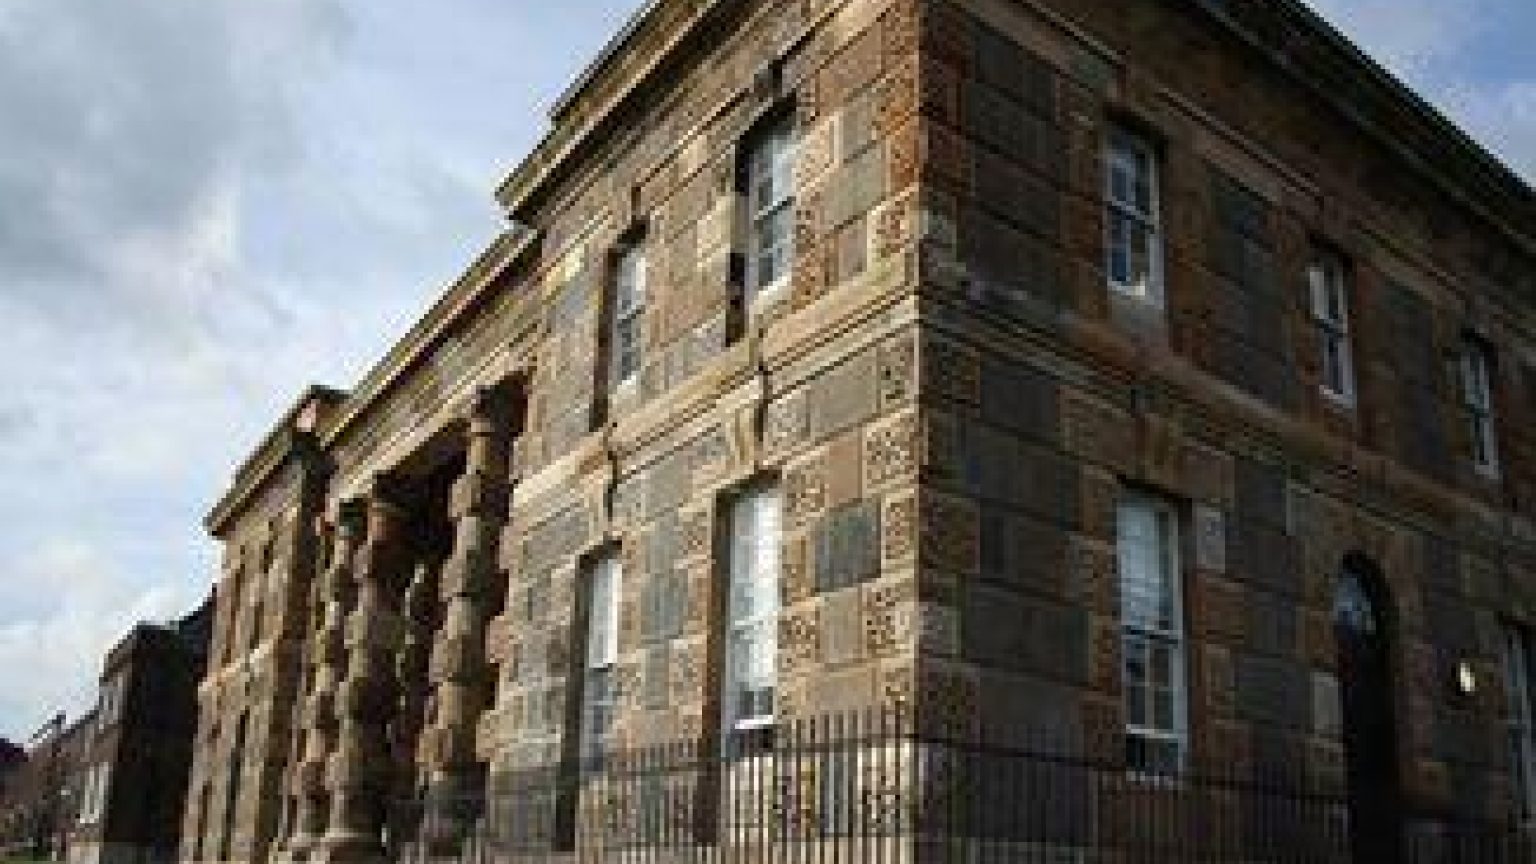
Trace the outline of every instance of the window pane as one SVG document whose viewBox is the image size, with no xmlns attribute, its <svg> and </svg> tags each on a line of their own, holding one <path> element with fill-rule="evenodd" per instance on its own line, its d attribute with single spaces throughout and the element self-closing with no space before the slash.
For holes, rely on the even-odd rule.
<svg viewBox="0 0 1536 864">
<path fill-rule="evenodd" d="M 1117 538 L 1120 573 L 1122 633 L 1127 730 L 1136 741 L 1137 752 L 1149 759 L 1180 763 L 1184 737 L 1185 701 L 1183 615 L 1179 606 L 1177 545 L 1179 530 L 1175 508 L 1141 496 L 1123 502 L 1119 508 Z M 1147 735 L 1155 735 L 1162 744 L 1139 739 Z"/>
<path fill-rule="evenodd" d="M 751 144 L 752 154 L 748 162 L 749 174 L 747 187 L 750 230 L 746 251 L 748 257 L 747 290 L 753 291 L 775 283 L 787 273 L 793 247 L 793 173 L 796 149 L 791 125 L 787 119 L 761 131 Z"/>
<path fill-rule="evenodd" d="M 592 667 L 611 666 L 617 659 L 619 581 L 620 567 L 616 556 L 609 555 L 601 559 L 594 565 L 591 577 L 590 617 L 588 645 L 588 665 Z"/>
<path fill-rule="evenodd" d="M 727 659 L 725 703 L 731 713 L 725 720 L 732 725 L 772 715 L 772 693 L 776 679 L 777 637 L 779 598 L 780 497 L 774 488 L 758 488 L 745 492 L 733 503 L 731 513 L 731 550 L 729 599 L 731 624 Z"/>
</svg>

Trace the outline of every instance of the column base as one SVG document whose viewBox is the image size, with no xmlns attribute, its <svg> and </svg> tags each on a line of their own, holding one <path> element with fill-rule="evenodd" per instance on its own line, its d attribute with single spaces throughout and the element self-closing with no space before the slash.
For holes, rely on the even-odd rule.
<svg viewBox="0 0 1536 864">
<path fill-rule="evenodd" d="M 273 864 L 307 864 L 310 854 L 320 841 L 320 837 L 313 835 L 294 835 L 275 852 L 271 860 Z"/>
<path fill-rule="evenodd" d="M 304 864 L 387 864 L 386 854 L 381 843 L 375 838 L 353 835 L 326 835 L 310 845 L 303 858 Z"/>
</svg>

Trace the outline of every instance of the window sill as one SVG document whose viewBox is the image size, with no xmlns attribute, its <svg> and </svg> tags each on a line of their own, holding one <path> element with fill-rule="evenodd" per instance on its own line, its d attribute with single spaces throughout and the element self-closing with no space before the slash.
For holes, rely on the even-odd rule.
<svg viewBox="0 0 1536 864">
<path fill-rule="evenodd" d="M 1357 402 L 1353 393 L 1340 393 L 1323 386 L 1319 386 L 1319 392 L 1323 398 L 1325 405 L 1334 409 L 1351 414 L 1355 413 L 1357 409 Z"/>
<path fill-rule="evenodd" d="M 1106 287 L 1111 296 L 1127 303 L 1132 303 L 1160 311 L 1165 311 L 1166 306 L 1162 289 L 1144 289 L 1138 286 L 1129 286 L 1113 282 L 1107 282 Z"/>
</svg>

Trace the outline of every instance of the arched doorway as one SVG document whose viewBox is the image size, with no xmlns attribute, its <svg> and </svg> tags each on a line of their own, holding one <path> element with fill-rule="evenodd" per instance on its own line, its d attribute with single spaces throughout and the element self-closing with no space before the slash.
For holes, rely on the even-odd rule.
<svg viewBox="0 0 1536 864">
<path fill-rule="evenodd" d="M 1344 562 L 1334 597 L 1334 616 L 1348 785 L 1352 855 L 1356 864 L 1393 864 L 1402 860 L 1402 821 L 1397 739 L 1391 666 L 1391 619 L 1384 586 L 1375 567 L 1368 561 L 1352 554 Z"/>
</svg>

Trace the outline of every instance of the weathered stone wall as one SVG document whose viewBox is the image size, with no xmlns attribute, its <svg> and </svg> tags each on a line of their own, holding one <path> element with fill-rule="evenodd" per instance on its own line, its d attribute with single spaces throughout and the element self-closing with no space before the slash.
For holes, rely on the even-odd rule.
<svg viewBox="0 0 1536 864">
<path fill-rule="evenodd" d="M 198 726 L 181 834 L 181 861 L 264 861 L 277 831 L 285 801 L 283 785 L 290 759 L 297 698 L 303 671 L 304 644 L 311 630 L 307 616 L 318 544 L 315 537 L 321 477 L 312 465 L 298 458 L 279 469 L 239 521 L 224 537 L 224 562 L 216 593 L 213 645 L 199 694 Z M 227 857 L 220 857 L 226 824 L 230 825 Z M 237 789 L 231 790 L 232 764 L 240 776 Z M 243 716 L 245 738 L 238 741 Z"/>
<path fill-rule="evenodd" d="M 390 626 L 346 627 L 358 598 L 316 584 L 299 558 L 278 553 L 262 590 L 248 572 L 263 532 L 304 536 L 401 466 L 440 459 L 484 387 L 514 391 L 522 405 L 510 458 L 473 459 L 454 495 L 454 566 L 442 576 L 443 620 L 424 612 L 408 645 L 415 660 L 432 640 L 432 693 L 409 687 L 425 767 L 467 775 L 466 726 L 492 779 L 526 766 L 570 763 L 578 730 L 585 577 L 599 554 L 622 559 L 617 746 L 711 738 L 720 714 L 725 512 L 746 483 L 775 479 L 784 499 L 777 714 L 785 721 L 877 705 L 910 710 L 927 729 L 958 734 L 1000 729 L 1031 744 L 1114 755 L 1124 750 L 1115 505 L 1129 488 L 1167 495 L 1180 509 L 1195 766 L 1298 774 L 1335 788 L 1344 776 L 1331 614 L 1335 575 L 1348 552 L 1368 556 L 1392 590 L 1404 776 L 1420 800 L 1494 809 L 1504 785 L 1498 623 L 1536 616 L 1536 359 L 1530 227 L 1482 212 L 1345 120 L 1318 92 L 1268 64 L 1196 4 L 1173 0 L 781 0 L 721 4 L 642 85 L 622 97 L 611 80 L 591 85 L 614 102 L 606 120 L 588 102 L 562 111 L 557 143 L 589 120 L 603 124 L 515 214 L 529 232 L 500 240 L 318 432 L 336 466 L 323 507 L 297 504 L 288 480 L 232 517 L 183 858 L 217 854 L 235 722 L 250 709 L 248 773 L 231 858 L 262 861 L 275 833 L 311 839 L 316 862 L 360 854 L 378 814 L 320 806 L 387 767 L 371 731 L 398 709 L 338 646 L 389 656 Z M 1167 304 L 1157 310 L 1105 288 L 1102 156 L 1113 124 L 1140 129 L 1160 145 Z M 788 114 L 797 133 L 794 259 L 788 286 L 749 305 L 743 300 L 744 144 L 765 119 Z M 1352 409 L 1322 395 L 1302 273 L 1315 240 L 1349 257 L 1359 395 Z M 1466 327 L 1498 348 L 1502 479 L 1473 472 L 1448 361 Z M 647 262 L 642 371 L 631 386 L 611 386 L 607 329 L 617 252 L 638 242 Z M 250 649 L 252 589 L 282 596 L 266 606 L 273 646 Z M 1472 701 L 1447 699 L 1449 668 L 1467 661 L 1484 684 Z M 286 794 L 314 792 L 304 819 L 276 819 L 280 771 Z M 494 704 L 482 714 L 481 676 L 496 676 Z M 664 46 L 645 42 L 626 64 L 658 59 Z M 494 588 L 482 585 L 502 517 Z M 295 713 L 300 664 L 311 696 Z M 343 708 L 372 722 L 339 729 Z M 318 733 L 298 741 L 293 718 Z"/>
<path fill-rule="evenodd" d="M 576 689 L 569 677 L 586 648 L 578 623 L 584 563 L 610 548 L 623 559 L 618 737 L 624 747 L 712 734 L 719 690 L 718 607 L 728 549 L 718 535 L 732 493 L 756 477 L 778 477 L 785 501 L 784 614 L 780 630 L 781 715 L 788 718 L 888 702 L 909 661 L 915 617 L 916 346 L 910 311 L 892 307 L 910 290 L 915 229 L 915 6 L 911 2 L 857 2 L 756 4 L 662 94 L 612 146 L 612 163 L 553 212 L 544 240 L 549 324 L 530 398 L 530 434 L 518 444 L 520 476 L 501 557 L 510 578 L 507 611 L 492 631 L 490 651 L 504 660 L 498 710 L 482 723 L 482 747 L 500 768 L 557 762 L 571 734 Z M 801 148 L 796 173 L 796 256 L 789 290 L 747 310 L 738 298 L 745 210 L 737 179 L 743 140 L 765 115 L 792 108 Z M 643 223 L 648 282 L 643 368 L 637 385 L 605 398 L 603 315 L 610 256 L 635 222 Z"/>
<path fill-rule="evenodd" d="M 1499 624 L 1529 619 L 1536 564 L 1530 518 L 1529 366 L 1533 342 L 1531 232 L 1517 240 L 1491 227 L 1297 85 L 1262 64 L 1200 11 L 1177 4 L 946 2 L 928 2 L 922 68 L 925 220 L 939 226 L 923 249 L 925 439 L 923 578 L 958 637 L 924 644 L 922 713 L 938 726 L 972 732 L 982 724 L 1038 746 L 1067 746 L 1109 756 L 1123 752 L 1114 502 L 1132 488 L 1165 494 L 1181 508 L 1194 765 L 1300 778 L 1337 790 L 1345 775 L 1332 617 L 1334 590 L 1346 554 L 1364 554 L 1389 583 L 1402 772 L 1417 801 L 1497 814 L 1508 802 Z M 1104 275 L 1103 154 L 1112 125 L 1142 130 L 1161 147 L 1167 309 L 1150 309 L 1109 291 Z M 1359 400 L 1347 408 L 1321 393 L 1304 273 L 1315 240 L 1349 256 Z M 1498 350 L 1502 478 L 1473 471 L 1452 362 L 1464 331 L 1475 330 Z M 1454 665 L 1469 662 L 1483 685 L 1471 700 L 1451 693 Z"/>
</svg>

